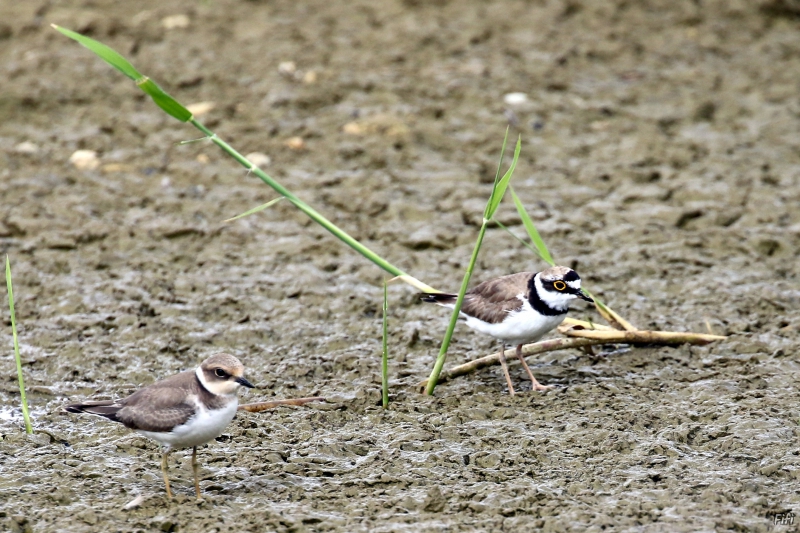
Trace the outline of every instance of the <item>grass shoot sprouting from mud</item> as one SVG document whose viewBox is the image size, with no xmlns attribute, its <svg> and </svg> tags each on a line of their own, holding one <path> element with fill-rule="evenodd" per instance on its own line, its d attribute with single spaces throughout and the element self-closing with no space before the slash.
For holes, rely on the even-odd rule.
<svg viewBox="0 0 800 533">
<path fill-rule="evenodd" d="M 32 434 L 32 426 L 30 420 L 25 390 L 23 373 L 19 348 L 15 314 L 10 262 L 7 254 L 5 269 L 9 303 L 11 325 L 12 329 L 13 344 L 16 363 L 21 397 L 21 404 L 26 433 Z"/>
<path fill-rule="evenodd" d="M 388 303 L 387 284 L 385 281 L 383 287 L 382 342 L 382 360 L 381 367 L 382 389 L 382 405 L 384 409 L 388 408 L 389 401 L 388 388 L 388 320 L 387 316 L 388 310 Z"/>
<path fill-rule="evenodd" d="M 465 294 L 467 290 L 488 225 L 492 220 L 501 202 L 517 164 L 521 148 L 521 137 L 517 140 L 513 159 L 509 168 L 501 178 L 500 173 L 507 143 L 508 133 L 507 129 L 502 148 L 491 195 L 486 205 L 480 230 L 467 268 L 461 285 L 448 328 L 446 332 L 436 362 L 427 382 L 426 394 L 432 395 L 445 362 L 448 348 L 457 322 Z"/>
</svg>

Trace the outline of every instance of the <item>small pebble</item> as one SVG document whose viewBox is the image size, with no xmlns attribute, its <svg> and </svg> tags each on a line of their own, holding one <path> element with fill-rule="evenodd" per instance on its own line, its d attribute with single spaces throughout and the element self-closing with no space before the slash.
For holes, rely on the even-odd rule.
<svg viewBox="0 0 800 533">
<path fill-rule="evenodd" d="M 25 141 L 16 145 L 13 150 L 15 153 L 22 154 L 36 154 L 39 150 L 39 146 L 29 141 Z"/>
<path fill-rule="evenodd" d="M 528 98 L 527 94 L 520 92 L 515 92 L 513 93 L 509 93 L 504 96 L 504 100 L 505 104 L 510 105 L 519 105 L 527 102 Z"/>
<path fill-rule="evenodd" d="M 364 129 L 359 123 L 355 122 L 349 122 L 343 126 L 343 131 L 348 134 L 355 135 L 361 135 L 364 133 Z"/>
<path fill-rule="evenodd" d="M 279 73 L 285 75 L 292 75 L 296 72 L 297 68 L 295 62 L 291 61 L 286 61 L 279 63 L 278 70 Z"/>
<path fill-rule="evenodd" d="M 179 29 L 186 28 L 190 25 L 190 20 L 188 16 L 184 14 L 180 14 L 178 15 L 174 15 L 163 18 L 161 22 L 163 27 L 168 30 L 175 29 Z"/>
<path fill-rule="evenodd" d="M 77 169 L 84 170 L 93 170 L 99 168 L 100 162 L 96 151 L 92 150 L 77 150 L 70 156 L 69 160 Z"/>
<path fill-rule="evenodd" d="M 254 166 L 259 167 L 264 167 L 268 166 L 271 162 L 271 158 L 266 154 L 259 152 L 252 152 L 245 156 Z"/>
<path fill-rule="evenodd" d="M 308 84 L 312 84 L 316 83 L 318 77 L 316 72 L 312 70 L 309 70 L 304 74 L 302 79 L 303 83 Z"/>
<path fill-rule="evenodd" d="M 213 110 L 216 106 L 215 102 L 207 101 L 203 101 L 187 105 L 186 108 L 191 112 L 193 116 L 197 117 L 205 114 Z"/>
<path fill-rule="evenodd" d="M 284 145 L 293 150 L 301 150 L 306 147 L 305 143 L 302 137 L 296 136 L 297 137 L 292 137 L 288 139 L 284 142 Z"/>
</svg>

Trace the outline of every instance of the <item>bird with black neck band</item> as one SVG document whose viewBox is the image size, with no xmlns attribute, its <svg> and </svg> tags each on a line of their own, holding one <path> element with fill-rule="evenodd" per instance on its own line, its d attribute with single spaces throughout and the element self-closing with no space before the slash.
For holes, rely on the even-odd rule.
<svg viewBox="0 0 800 533">
<path fill-rule="evenodd" d="M 516 354 L 531 380 L 532 390 L 543 391 L 553 387 L 539 384 L 522 355 L 522 345 L 537 341 L 560 324 L 566 316 L 571 302 L 578 299 L 594 302 L 581 288 L 581 277 L 572 269 L 561 266 L 554 266 L 538 272 L 522 272 L 488 280 L 476 286 L 465 294 L 460 313 L 470 328 L 498 339 L 502 344 L 499 356 L 510 394 L 515 394 L 504 353 L 506 344 L 516 345 Z M 456 294 L 427 293 L 422 295 L 423 301 L 454 308 L 457 298 Z"/>
</svg>

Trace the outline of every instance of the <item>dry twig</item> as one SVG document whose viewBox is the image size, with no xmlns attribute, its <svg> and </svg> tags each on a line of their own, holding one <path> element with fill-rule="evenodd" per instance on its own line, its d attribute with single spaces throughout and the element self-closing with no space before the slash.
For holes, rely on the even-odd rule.
<svg viewBox="0 0 800 533">
<path fill-rule="evenodd" d="M 324 397 L 310 397 L 306 398 L 288 399 L 253 403 L 239 405 L 238 410 L 250 412 L 260 412 L 280 406 L 288 405 L 295 406 L 299 406 L 316 401 L 326 401 Z"/>
</svg>

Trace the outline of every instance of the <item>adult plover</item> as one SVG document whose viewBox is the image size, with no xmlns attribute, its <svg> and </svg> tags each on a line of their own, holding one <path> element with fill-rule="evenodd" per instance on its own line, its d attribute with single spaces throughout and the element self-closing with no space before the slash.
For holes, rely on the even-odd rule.
<svg viewBox="0 0 800 533">
<path fill-rule="evenodd" d="M 167 470 L 168 453 L 174 449 L 193 447 L 192 464 L 197 499 L 201 498 L 198 474 L 197 447 L 219 436 L 236 414 L 238 405 L 237 391 L 241 386 L 253 388 L 252 384 L 243 377 L 244 367 L 236 357 L 226 354 L 217 354 L 203 361 L 197 369 L 183 372 L 152 384 L 119 401 L 93 401 L 65 406 L 66 411 L 76 413 L 91 413 L 120 423 L 163 445 L 161 466 L 168 498 L 172 498 Z"/>
<path fill-rule="evenodd" d="M 567 267 L 555 266 L 537 273 L 525 272 L 508 275 L 483 282 L 466 293 L 460 313 L 468 327 L 501 340 L 502 344 L 499 356 L 511 396 L 515 394 L 504 354 L 506 344 L 517 344 L 516 354 L 529 376 L 534 390 L 546 390 L 551 387 L 541 385 L 535 378 L 522 355 L 522 345 L 536 341 L 560 324 L 566 316 L 571 301 L 579 298 L 589 301 L 593 301 L 581 288 L 581 279 L 575 271 Z M 422 294 L 422 300 L 451 308 L 455 306 L 457 294 Z"/>
</svg>

